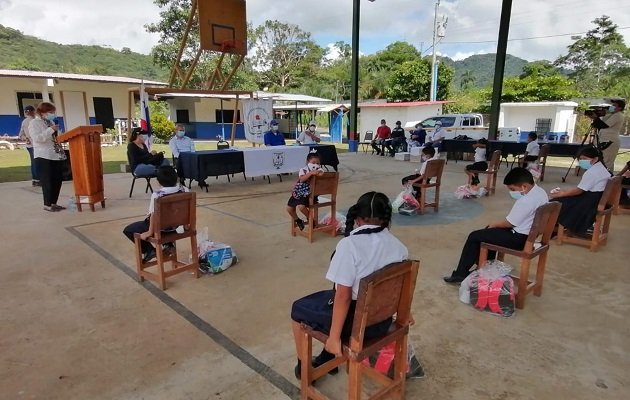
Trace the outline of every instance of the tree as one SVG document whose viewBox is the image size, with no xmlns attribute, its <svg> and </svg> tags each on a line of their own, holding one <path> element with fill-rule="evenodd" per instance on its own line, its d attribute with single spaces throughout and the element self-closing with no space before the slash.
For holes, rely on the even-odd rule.
<svg viewBox="0 0 630 400">
<path fill-rule="evenodd" d="M 573 82 L 561 75 L 558 74 L 550 76 L 536 76 L 532 75 L 524 78 L 508 78 L 504 80 L 502 102 L 523 102 L 546 101 L 557 101 L 568 100 L 578 96 L 579 94 L 575 89 Z"/>
<path fill-rule="evenodd" d="M 415 61 L 407 61 L 403 63 L 394 70 L 390 76 L 386 92 L 388 99 L 393 100 L 407 101 L 428 100 L 431 80 L 431 63 L 425 59 L 420 59 Z M 444 63 L 438 64 L 438 86 L 437 99 L 444 99 L 448 98 L 450 85 L 454 74 L 453 69 Z"/>
<path fill-rule="evenodd" d="M 311 38 L 311 34 L 300 29 L 297 25 L 267 20 L 260 26 L 254 29 L 253 52 L 251 59 L 253 67 L 259 74 L 259 81 L 262 85 L 274 88 L 298 87 L 304 79 L 311 78 L 321 64 L 324 53 L 324 49 L 317 45 Z"/>
<path fill-rule="evenodd" d="M 462 74 L 460 84 L 460 88 L 465 91 L 470 89 L 470 87 L 474 85 L 475 79 L 474 73 L 470 70 L 467 70 Z"/>
<path fill-rule="evenodd" d="M 618 26 L 607 16 L 605 15 L 592 21 L 597 26 L 593 29 L 588 31 L 585 36 L 576 40 L 568 48 L 568 53 L 555 61 L 555 65 L 572 70 L 570 76 L 575 79 L 578 89 L 587 96 L 603 95 L 608 89 L 616 84 L 617 80 L 630 75 L 630 51 L 624 42 L 622 35 L 618 33 Z"/>
<path fill-rule="evenodd" d="M 531 76 L 549 76 L 558 75 L 560 72 L 552 63 L 546 60 L 539 60 L 541 61 L 536 61 L 526 64 L 523 68 L 523 73 L 518 77 L 525 78 Z"/>
</svg>

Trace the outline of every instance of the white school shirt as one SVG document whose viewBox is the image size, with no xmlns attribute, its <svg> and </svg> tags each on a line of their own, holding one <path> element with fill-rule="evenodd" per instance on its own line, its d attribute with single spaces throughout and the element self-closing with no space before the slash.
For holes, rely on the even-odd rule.
<svg viewBox="0 0 630 400">
<path fill-rule="evenodd" d="M 475 150 L 474 161 L 477 162 L 483 162 L 487 161 L 486 156 L 486 148 L 484 147 L 476 147 Z"/>
<path fill-rule="evenodd" d="M 527 144 L 526 151 L 528 156 L 538 156 L 539 154 L 540 147 L 537 141 L 532 141 Z"/>
<path fill-rule="evenodd" d="M 420 175 L 424 175 L 424 173 L 425 173 L 428 161 L 433 160 L 439 159 L 439 153 L 436 151 L 435 155 L 428 160 L 423 162 L 422 163 L 418 173 Z"/>
<path fill-rule="evenodd" d="M 327 279 L 337 284 L 352 288 L 352 299 L 357 300 L 360 280 L 374 272 L 392 263 L 408 259 L 408 251 L 404 244 L 397 239 L 387 228 L 377 233 L 355 235 L 359 230 L 379 228 L 374 225 L 364 225 L 353 230 L 350 236 L 343 238 L 337 245 L 326 276 Z"/>
<path fill-rule="evenodd" d="M 195 148 L 193 140 L 186 136 L 179 138 L 176 135 L 171 138 L 169 142 L 169 146 L 171 150 L 174 157 L 178 158 L 180 152 L 195 152 Z"/>
<path fill-rule="evenodd" d="M 608 170 L 604 166 L 601 162 L 597 162 L 596 164 L 592 165 L 589 169 L 585 171 L 577 187 L 583 191 L 598 192 L 603 192 L 608 180 L 611 176 Z"/>
<path fill-rule="evenodd" d="M 514 226 L 513 230 L 518 233 L 528 235 L 532 226 L 536 211 L 537 208 L 547 203 L 548 201 L 548 196 L 544 189 L 535 184 L 528 193 L 515 202 L 510 212 L 506 218 L 508 222 Z"/>
<path fill-rule="evenodd" d="M 307 145 L 310 144 L 316 144 L 317 142 L 310 137 L 307 133 L 306 131 L 302 131 L 296 140 L 301 144 Z M 320 138 L 320 134 L 317 132 L 309 132 L 311 131 L 307 132 L 318 138 Z"/>
<path fill-rule="evenodd" d="M 189 191 L 187 187 L 179 184 L 173 187 L 163 187 L 158 190 L 153 192 L 151 196 L 148 214 L 149 215 L 153 214 L 154 210 L 155 199 L 159 198 L 163 196 L 172 194 L 180 192 L 187 192 Z"/>
</svg>

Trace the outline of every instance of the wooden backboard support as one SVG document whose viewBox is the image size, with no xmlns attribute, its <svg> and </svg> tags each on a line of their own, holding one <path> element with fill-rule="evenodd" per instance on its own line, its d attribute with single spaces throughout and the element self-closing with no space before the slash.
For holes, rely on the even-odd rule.
<svg viewBox="0 0 630 400">
<path fill-rule="evenodd" d="M 169 87 L 174 87 L 177 79 L 182 90 L 186 88 L 203 51 L 213 51 L 221 53 L 215 69 L 205 82 L 205 90 L 225 90 L 247 53 L 247 39 L 246 4 L 245 0 L 192 0 L 191 10 L 177 57 L 173 66 L 169 82 Z M 200 40 L 198 50 L 188 68 L 182 68 L 181 59 L 188 42 L 191 29 L 192 29 L 197 21 Z"/>
</svg>

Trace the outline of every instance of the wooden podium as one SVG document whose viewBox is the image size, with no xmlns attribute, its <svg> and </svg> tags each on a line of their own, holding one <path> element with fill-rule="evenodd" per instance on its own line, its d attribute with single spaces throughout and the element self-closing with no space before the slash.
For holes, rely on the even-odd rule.
<svg viewBox="0 0 630 400">
<path fill-rule="evenodd" d="M 105 208 L 105 203 L 103 179 L 103 169 L 101 153 L 101 143 L 100 136 L 102 132 L 102 125 L 92 125 L 88 126 L 79 126 L 57 137 L 58 142 L 69 142 L 70 159 L 77 209 L 82 212 L 81 202 L 81 198 L 85 199 L 87 197 L 91 210 L 95 211 L 94 204 L 100 202 L 102 207 Z"/>
</svg>

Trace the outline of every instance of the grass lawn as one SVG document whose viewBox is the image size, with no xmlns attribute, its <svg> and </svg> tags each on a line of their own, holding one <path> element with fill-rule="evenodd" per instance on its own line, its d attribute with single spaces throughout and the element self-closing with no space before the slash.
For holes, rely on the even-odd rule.
<svg viewBox="0 0 630 400">
<path fill-rule="evenodd" d="M 0 149 L 0 183 L 31 180 L 30 165 L 28 153 L 23 147 L 12 151 L 10 150 Z M 102 152 L 103 169 L 105 174 L 121 172 L 120 164 L 127 164 L 126 153 L 126 145 L 121 146 L 103 147 Z M 196 142 L 195 146 L 197 150 L 216 150 L 216 142 Z M 168 158 L 171 154 L 170 150 L 166 144 L 162 144 L 153 146 L 156 151 L 164 151 Z M 347 145 L 341 144 L 336 144 L 338 153 L 347 152 Z M 245 147 L 250 145 L 245 141 L 237 141 L 234 146 Z M 288 141 L 289 145 L 294 141 Z"/>
</svg>

